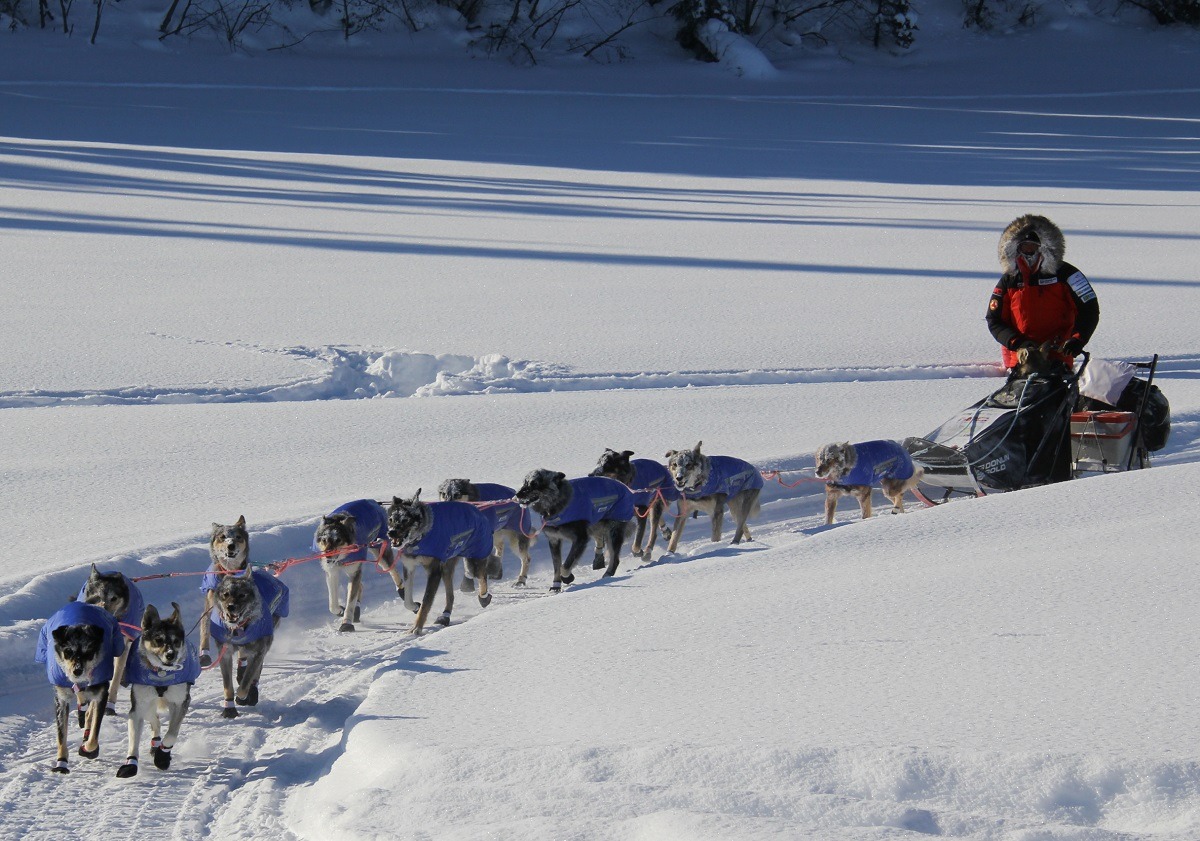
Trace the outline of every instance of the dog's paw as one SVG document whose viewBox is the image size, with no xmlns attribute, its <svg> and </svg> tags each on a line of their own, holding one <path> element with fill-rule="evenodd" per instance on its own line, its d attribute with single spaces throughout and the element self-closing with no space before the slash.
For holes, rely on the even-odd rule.
<svg viewBox="0 0 1200 841">
<path fill-rule="evenodd" d="M 105 712 L 106 716 L 116 716 L 116 710 L 115 705 L 111 704 L 106 704 L 106 708 Z"/>
<path fill-rule="evenodd" d="M 519 587 L 527 587 L 527 582 L 525 578 L 521 577 L 514 582 L 514 586 Z"/>
<path fill-rule="evenodd" d="M 445 627 L 450 624 L 450 616 L 444 613 L 436 619 L 434 624 Z"/>
<path fill-rule="evenodd" d="M 137 775 L 138 771 L 138 766 L 136 757 L 129 757 L 126 764 L 121 765 L 117 770 L 115 775 L 119 778 L 129 778 Z"/>
<path fill-rule="evenodd" d="M 569 585 L 572 584 L 575 579 L 574 573 L 570 573 L 563 575 L 561 580 L 563 584 Z"/>
<path fill-rule="evenodd" d="M 560 582 L 553 582 L 549 589 L 550 593 L 558 593 L 561 591 L 562 585 Z"/>
<path fill-rule="evenodd" d="M 171 753 L 170 749 L 165 749 L 160 747 L 152 750 L 152 754 L 155 766 L 160 770 L 166 770 L 170 767 L 171 761 Z"/>
<path fill-rule="evenodd" d="M 476 586 L 474 579 L 470 577 L 464 576 L 460 584 L 459 591 L 465 593 L 474 593 Z"/>
<path fill-rule="evenodd" d="M 604 569 L 606 564 L 603 558 L 594 558 L 592 566 L 593 570 L 597 570 Z"/>
<path fill-rule="evenodd" d="M 479 597 L 479 602 L 482 607 L 486 607 L 491 604 L 492 598 L 492 594 L 488 593 Z"/>
<path fill-rule="evenodd" d="M 398 586 L 396 591 L 399 598 L 403 599 L 405 592 L 403 586 Z"/>
<path fill-rule="evenodd" d="M 51 770 L 52 773 L 64 774 L 68 774 L 70 771 L 66 760 L 57 760 Z"/>
<path fill-rule="evenodd" d="M 348 622 L 342 622 L 338 629 L 339 632 L 352 632 L 356 630 L 353 624 Z"/>
<path fill-rule="evenodd" d="M 100 753 L 98 745 L 95 749 L 87 750 L 82 744 L 78 750 L 79 755 L 85 758 L 94 759 L 98 757 Z"/>
<path fill-rule="evenodd" d="M 245 706 L 252 707 L 257 705 L 259 698 L 258 687 L 257 683 L 250 686 L 244 698 L 235 695 L 235 703 L 239 706 Z"/>
<path fill-rule="evenodd" d="M 236 682 L 240 684 L 243 678 L 246 668 L 246 661 L 240 658 L 236 667 Z"/>
<path fill-rule="evenodd" d="M 213 661 L 208 651 L 203 651 L 199 657 L 199 663 L 202 668 L 207 668 L 212 666 Z"/>
<path fill-rule="evenodd" d="M 353 618 L 353 622 L 357 623 L 361 621 L 361 607 L 358 605 L 356 605 Z"/>
<path fill-rule="evenodd" d="M 88 708 L 88 704 L 82 704 L 77 711 L 78 726 L 82 729 L 86 726 L 86 717 Z"/>
<path fill-rule="evenodd" d="M 238 717 L 240 715 L 237 709 L 232 707 L 227 707 L 222 710 L 222 717 L 226 719 L 232 719 Z"/>
</svg>

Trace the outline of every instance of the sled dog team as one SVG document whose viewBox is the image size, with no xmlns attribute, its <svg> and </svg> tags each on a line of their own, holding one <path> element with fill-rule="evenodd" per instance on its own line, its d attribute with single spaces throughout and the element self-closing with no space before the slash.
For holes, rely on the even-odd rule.
<svg viewBox="0 0 1200 841">
<path fill-rule="evenodd" d="M 590 475 L 569 480 L 563 472 L 539 469 L 530 472 L 519 489 L 455 478 L 441 483 L 438 501 L 422 502 L 420 489 L 409 500 L 395 496 L 387 509 L 374 500 L 354 500 L 321 517 L 312 544 L 324 564 L 330 613 L 341 618 L 340 631 L 352 631 L 359 620 L 364 562 L 374 562 L 389 574 L 407 608 L 415 613 L 413 634 L 422 632 L 440 583 L 444 591 L 444 609 L 434 623 L 448 626 L 454 601 L 453 577 L 459 558 L 464 563 L 463 591 L 476 593 L 482 607 L 491 603 L 488 581 L 501 578 L 503 549 L 508 546 L 522 562 L 516 585 L 526 584 L 534 533 L 528 508 L 539 514 L 553 565 L 552 593 L 575 581 L 574 565 L 594 546 L 593 569 L 613 576 L 635 519 L 632 554 L 648 560 L 661 530 L 667 540 L 666 552 L 676 551 L 688 513 L 699 510 L 710 516 L 713 542 L 721 540 L 726 509 L 734 521 L 733 545 L 752 539 L 747 521 L 758 513 L 763 476 L 751 463 L 733 457 L 703 455 L 700 441 L 694 448 L 668 451 L 665 465 L 650 459 L 632 459 L 633 451 L 606 450 Z M 237 707 L 257 705 L 259 678 L 277 626 L 289 613 L 289 588 L 270 573 L 250 567 L 249 534 L 242 516 L 233 525 L 212 524 L 209 567 L 201 582 L 204 603 L 198 647 L 189 641 L 178 603 L 165 618 L 154 605 L 145 605 L 136 584 L 120 572 L 102 572 L 94 565 L 79 594 L 45 623 L 35 653 L 54 689 L 57 751 L 53 772 L 68 774 L 67 730 L 73 701 L 83 733 L 80 756 L 97 758 L 101 724 L 120 685 L 130 686 L 127 759 L 116 771 L 121 778 L 136 776 L 143 729 L 149 723 L 153 765 L 166 771 L 200 670 L 211 665 L 210 640 L 216 640 L 223 688 L 222 718 L 238 717 Z M 871 487 L 879 483 L 897 511 L 903 511 L 903 493 L 917 485 L 922 472 L 894 441 L 828 444 L 817 451 L 817 476 L 826 480 L 826 521 L 831 524 L 838 497 L 849 493 L 859 500 L 863 517 L 871 516 Z M 418 566 L 427 574 L 422 601 L 415 602 L 412 583 Z M 671 504 L 679 502 L 680 512 L 669 529 L 663 521 Z M 347 578 L 344 601 L 340 596 L 342 575 Z"/>
</svg>

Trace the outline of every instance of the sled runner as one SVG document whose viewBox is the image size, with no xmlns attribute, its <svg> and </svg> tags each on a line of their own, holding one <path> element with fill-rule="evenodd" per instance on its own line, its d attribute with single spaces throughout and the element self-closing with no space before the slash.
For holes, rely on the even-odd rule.
<svg viewBox="0 0 1200 841">
<path fill-rule="evenodd" d="M 902 446 L 925 471 L 922 485 L 914 492 L 925 505 L 940 504 L 958 496 L 979 496 L 1047 484 L 1097 472 L 1114 472 L 1149 466 L 1145 434 L 1149 431 L 1157 447 L 1164 446 L 1169 429 L 1169 406 L 1152 382 L 1158 356 L 1149 363 L 1127 364 L 1130 370 L 1149 368 L 1149 380 L 1139 380 L 1130 374 L 1097 399 L 1095 390 L 1081 398 L 1080 382 L 1090 363 L 1086 352 L 1078 372 L 1043 373 L 1010 380 L 1001 388 L 955 415 L 927 436 L 906 438 Z"/>
</svg>

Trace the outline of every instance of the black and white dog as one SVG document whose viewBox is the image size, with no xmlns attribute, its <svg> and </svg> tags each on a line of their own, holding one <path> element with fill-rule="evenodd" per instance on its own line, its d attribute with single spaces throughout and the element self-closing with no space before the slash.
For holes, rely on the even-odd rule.
<svg viewBox="0 0 1200 841">
<path fill-rule="evenodd" d="M 231 572 L 240 572 L 246 569 L 249 562 L 249 536 L 244 516 L 239 516 L 237 522 L 231 525 L 213 523 L 210 539 L 210 565 L 201 582 L 200 588 L 204 595 L 204 612 L 201 618 L 199 646 L 201 666 L 208 667 L 212 661 L 209 654 L 210 628 L 215 606 L 214 593 L 220 578 L 225 577 Z"/>
<path fill-rule="evenodd" d="M 115 662 L 109 692 L 109 713 L 115 712 L 113 705 L 123 681 L 123 675 L 130 647 L 140 634 L 140 622 L 144 607 L 144 602 L 140 590 L 133 581 L 119 571 L 102 572 L 93 564 L 88 578 L 80 590 L 76 600 L 100 607 L 112 615 L 126 640 L 126 647 Z"/>
<path fill-rule="evenodd" d="M 876 440 L 854 444 L 844 442 L 827 444 L 819 448 L 815 456 L 817 477 L 826 479 L 825 515 L 827 525 L 833 523 L 837 503 L 842 495 L 851 495 L 858 500 L 863 520 L 872 516 L 872 488 L 879 484 L 885 496 L 893 503 L 893 513 L 904 513 L 903 494 L 917 487 L 923 477 L 923 468 L 914 464 L 912 458 L 898 442 L 887 440 Z"/>
<path fill-rule="evenodd" d="M 621 549 L 627 536 L 634 513 L 633 496 L 625 485 L 618 481 L 602 477 L 592 476 L 568 480 L 564 473 L 541 469 L 529 472 L 516 496 L 520 503 L 531 508 L 543 518 L 543 526 L 554 567 L 554 578 L 550 591 L 559 592 L 563 584 L 571 584 L 574 580 L 572 569 L 589 544 L 589 537 L 602 547 L 608 564 L 598 556 L 593 563 L 593 569 L 605 568 L 604 577 L 612 577 L 618 567 Z M 569 540 L 571 545 L 566 558 L 561 557 L 563 540 Z"/>
<path fill-rule="evenodd" d="M 289 612 L 289 591 L 286 585 L 270 574 L 261 570 L 249 570 L 243 573 L 222 575 L 213 593 L 217 615 L 209 621 L 211 635 L 221 646 L 219 659 L 223 683 L 224 696 L 222 717 L 235 719 L 239 714 L 235 705 L 255 706 L 259 699 L 258 685 L 266 655 L 272 645 L 275 631 L 280 621 Z M 239 662 L 235 697 L 233 659 L 236 652 Z"/>
<path fill-rule="evenodd" d="M 727 507 L 733 517 L 735 525 L 733 544 L 752 539 L 747 521 L 759 512 L 759 498 L 764 481 L 759 470 L 748 462 L 734 457 L 704 455 L 701 451 L 702 441 L 690 450 L 671 450 L 666 455 L 669 470 L 676 486 L 684 496 L 687 510 L 700 510 L 712 518 L 712 542 L 721 541 L 724 512 Z M 679 517 L 676 522 L 666 551 L 675 552 L 687 517 Z"/>
<path fill-rule="evenodd" d="M 530 563 L 530 547 L 534 540 L 530 519 L 527 513 L 515 499 L 515 490 L 508 486 L 492 483 L 474 483 L 466 479 L 448 479 L 438 487 L 439 498 L 443 501 L 458 501 L 484 504 L 475 506 L 493 522 L 493 545 L 492 558 L 489 564 L 489 578 L 498 580 L 503 577 L 502 559 L 506 544 L 520 560 L 521 566 L 515 586 L 525 586 Z M 473 592 L 476 586 L 470 576 L 465 576 L 462 585 L 463 592 Z"/>
<path fill-rule="evenodd" d="M 331 614 L 342 617 L 339 632 L 355 631 L 354 623 L 360 621 L 360 608 L 363 586 L 363 563 L 375 562 L 391 576 L 399 595 L 404 595 L 403 580 L 400 570 L 396 567 L 394 553 L 391 546 L 386 544 L 372 552 L 368 545 L 385 537 L 387 529 L 387 515 L 382 505 L 372 499 L 359 499 L 340 506 L 327 516 L 322 517 L 314 535 L 313 550 L 326 556 L 322 558 L 328 593 L 328 608 Z M 348 581 L 345 605 L 339 604 L 339 581 L 344 571 Z"/>
<path fill-rule="evenodd" d="M 162 771 L 169 768 L 173 749 L 184 717 L 190 704 L 190 689 L 201 673 L 197 650 L 187 639 L 178 603 L 172 603 L 173 613 L 163 620 L 155 606 L 147 606 L 142 617 L 140 637 L 130 646 L 129 665 L 124 682 L 131 687 L 128 720 L 129 745 L 126 763 L 118 768 L 116 775 L 120 779 L 135 776 L 138 771 L 138 750 L 144 725 L 149 721 L 151 729 L 151 753 L 155 766 Z M 162 718 L 167 717 L 167 733 L 162 736 Z"/>
<path fill-rule="evenodd" d="M 666 466 L 652 459 L 630 459 L 634 452 L 627 450 L 619 452 L 612 449 L 606 449 L 591 474 L 617 480 L 629 487 L 633 495 L 637 524 L 631 552 L 634 556 L 650 560 L 660 527 L 666 539 L 674 530 L 662 525 L 663 517 L 670 504 L 679 500 L 681 496 Z M 643 550 L 643 541 L 648 527 L 650 539 Z M 678 514 L 675 523 L 677 527 L 682 514 Z"/>
<path fill-rule="evenodd" d="M 493 547 L 492 522 L 471 504 L 457 501 L 421 502 L 419 489 L 409 501 L 395 496 L 388 512 L 388 535 L 399 552 L 404 571 L 406 607 L 417 614 L 411 632 L 417 636 L 422 632 L 440 581 L 445 589 L 445 609 L 434 624 L 448 626 L 454 600 L 453 577 L 458 558 L 463 558 L 467 574 L 477 582 L 479 603 L 486 608 L 492 598 L 488 590 L 488 567 Z M 419 605 L 412 599 L 413 577 L 418 566 L 426 570 L 426 587 L 423 599 Z"/>
<path fill-rule="evenodd" d="M 45 664 L 47 677 L 54 689 L 57 754 L 53 772 L 69 773 L 67 758 L 67 729 L 72 704 L 87 705 L 86 719 L 82 722 L 83 741 L 78 750 L 81 756 L 92 759 L 98 757 L 100 728 L 106 712 L 109 688 L 114 662 L 124 652 L 125 642 L 112 615 L 100 607 L 73 600 L 50 617 L 41 628 L 34 661 Z"/>
</svg>

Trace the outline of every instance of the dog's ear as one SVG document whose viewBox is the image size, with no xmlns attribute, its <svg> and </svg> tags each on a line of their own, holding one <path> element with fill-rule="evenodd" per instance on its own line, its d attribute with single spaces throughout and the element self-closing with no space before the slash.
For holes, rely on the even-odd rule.
<svg viewBox="0 0 1200 841">
<path fill-rule="evenodd" d="M 64 644 L 67 638 L 70 626 L 61 626 L 52 630 L 52 636 L 55 642 L 60 645 Z"/>
<path fill-rule="evenodd" d="M 397 496 L 393 496 L 392 507 L 396 507 L 402 504 L 402 499 Z"/>
<path fill-rule="evenodd" d="M 676 450 L 668 450 L 664 457 L 669 460 L 675 456 L 677 452 Z"/>
<path fill-rule="evenodd" d="M 701 452 L 702 441 L 698 441 L 698 442 L 693 451 L 693 455 L 700 456 Z"/>
<path fill-rule="evenodd" d="M 152 624 L 159 622 L 160 615 L 156 607 L 152 604 L 146 606 L 141 621 L 141 626 L 144 630 Z"/>
<path fill-rule="evenodd" d="M 420 502 L 420 495 L 423 489 L 418 488 L 412 498 L 410 502 L 412 504 L 416 504 Z"/>
<path fill-rule="evenodd" d="M 634 451 L 625 450 L 620 454 L 623 458 L 627 459 L 634 455 Z"/>
<path fill-rule="evenodd" d="M 224 526 L 221 524 L 214 522 L 212 524 L 212 536 L 216 536 L 219 532 L 223 530 Z"/>
<path fill-rule="evenodd" d="M 556 472 L 554 475 L 556 480 L 562 481 L 566 479 L 565 473 L 561 472 Z"/>
<path fill-rule="evenodd" d="M 173 610 L 172 614 L 168 617 L 167 622 L 171 624 L 177 624 L 182 625 L 181 609 L 178 603 L 174 602 L 171 603 Z"/>
<path fill-rule="evenodd" d="M 245 528 L 246 524 L 244 515 L 240 515 L 238 519 L 234 525 L 239 528 Z"/>
<path fill-rule="evenodd" d="M 95 563 L 91 563 L 90 577 L 95 578 L 101 577 L 99 571 Z"/>
</svg>

